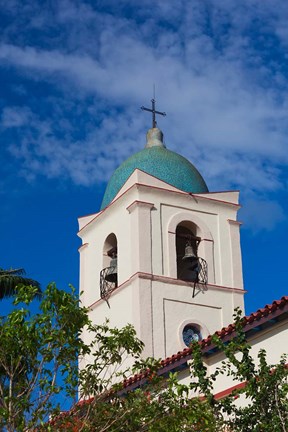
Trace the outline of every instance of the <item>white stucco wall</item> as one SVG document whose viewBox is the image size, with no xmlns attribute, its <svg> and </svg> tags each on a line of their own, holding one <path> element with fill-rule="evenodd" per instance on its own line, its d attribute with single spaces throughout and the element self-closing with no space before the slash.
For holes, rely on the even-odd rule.
<svg viewBox="0 0 288 432">
<path fill-rule="evenodd" d="M 255 332 L 254 336 L 248 338 L 248 342 L 251 346 L 250 354 L 255 360 L 256 365 L 258 365 L 258 355 L 260 350 L 263 349 L 267 352 L 267 362 L 273 370 L 274 365 L 278 364 L 283 354 L 288 354 L 288 345 L 282 342 L 288 340 L 288 319 L 268 327 L 266 330 Z M 218 379 L 214 382 L 214 394 L 218 394 L 227 390 L 240 383 L 240 381 L 233 381 L 231 377 L 226 374 L 222 375 L 219 375 Z M 224 355 L 222 352 L 205 357 L 205 362 L 209 374 L 213 374 L 216 369 L 220 367 L 222 362 L 226 360 Z M 179 381 L 188 384 L 190 381 L 190 376 L 189 367 L 179 373 Z"/>
<path fill-rule="evenodd" d="M 163 357 L 173 354 L 184 347 L 181 334 L 184 323 L 193 322 L 199 324 L 204 337 L 232 321 L 234 307 L 239 305 L 243 309 L 243 289 L 239 226 L 236 219 L 238 208 L 238 192 L 231 192 L 215 194 L 191 195 L 178 190 L 142 172 L 136 170 L 118 194 L 115 200 L 103 211 L 93 216 L 81 218 L 79 224 L 81 237 L 83 245 L 80 249 L 80 290 L 84 291 L 83 302 L 86 306 L 91 306 L 90 316 L 93 322 L 102 323 L 108 317 L 111 324 L 120 327 L 128 323 L 134 324 L 139 336 L 146 344 L 145 355 Z M 201 239 L 198 252 L 208 263 L 208 289 L 192 298 L 193 284 L 177 280 L 175 234 L 178 223 L 188 220 L 197 225 L 197 234 Z M 104 301 L 100 300 L 99 275 L 103 267 L 103 247 L 106 237 L 112 233 L 116 234 L 118 250 L 118 287 L 109 299 L 110 309 Z"/>
<path fill-rule="evenodd" d="M 139 337 L 145 344 L 143 356 L 152 356 L 156 358 L 165 358 L 185 348 L 182 336 L 183 327 L 189 323 L 197 324 L 204 338 L 232 322 L 234 309 L 239 306 L 244 312 L 242 266 L 240 240 L 240 224 L 237 220 L 238 202 L 238 192 L 224 192 L 193 195 L 185 193 L 151 176 L 136 170 L 128 180 L 111 204 L 103 211 L 79 219 L 79 235 L 82 240 L 82 245 L 79 249 L 80 257 L 80 289 L 83 293 L 82 301 L 90 310 L 90 317 L 93 323 L 103 323 L 107 317 L 111 325 L 120 328 L 129 323 L 133 324 Z M 201 239 L 197 254 L 208 262 L 208 285 L 204 287 L 197 287 L 193 298 L 193 283 L 177 280 L 176 248 L 176 230 L 178 223 L 191 220 L 197 227 L 197 234 Z M 283 341 L 288 340 L 288 325 L 287 320 L 255 333 L 249 340 L 252 346 L 252 355 L 256 359 L 260 349 L 266 349 L 269 363 L 276 364 L 283 353 L 288 350 Z M 111 258 L 102 256 L 105 239 L 112 233 L 117 237 L 118 259 L 118 287 L 109 298 L 109 305 L 100 298 L 99 273 Z M 222 376 L 215 383 L 214 390 L 216 394 L 224 391 L 237 384 L 230 377 Z M 224 359 L 223 353 L 216 353 L 205 358 L 209 373 L 213 373 Z M 190 379 L 189 368 L 180 371 L 179 380 L 187 383 Z M 90 336 L 84 332 L 83 336 L 87 343 Z M 80 367 L 84 367 L 89 358 L 81 362 Z M 125 365 L 132 364 L 133 359 L 129 358 Z"/>
</svg>

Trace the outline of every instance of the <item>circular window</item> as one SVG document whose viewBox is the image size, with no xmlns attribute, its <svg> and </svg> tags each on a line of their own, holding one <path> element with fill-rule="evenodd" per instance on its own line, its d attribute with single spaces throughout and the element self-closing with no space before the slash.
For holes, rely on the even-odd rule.
<svg viewBox="0 0 288 432">
<path fill-rule="evenodd" d="M 199 328 L 196 326 L 191 324 L 187 324 L 184 328 L 182 334 L 183 340 L 186 346 L 189 347 L 193 341 L 201 341 L 202 339 L 201 333 Z"/>
</svg>

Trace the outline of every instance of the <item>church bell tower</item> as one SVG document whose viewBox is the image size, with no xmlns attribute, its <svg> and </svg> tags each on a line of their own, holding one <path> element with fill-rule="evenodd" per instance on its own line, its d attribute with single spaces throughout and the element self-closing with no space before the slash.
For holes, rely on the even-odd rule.
<svg viewBox="0 0 288 432">
<path fill-rule="evenodd" d="M 107 186 L 100 212 L 79 218 L 79 236 L 83 242 L 80 248 L 80 289 L 83 293 L 82 301 L 90 310 L 90 318 L 95 323 L 103 323 L 106 317 L 112 326 L 122 327 L 129 322 L 134 326 L 138 336 L 145 344 L 144 355 L 165 358 L 188 346 L 192 339 L 200 340 L 231 322 L 235 306 L 244 310 L 242 270 L 238 216 L 238 191 L 209 192 L 206 183 L 195 167 L 185 158 L 165 148 L 162 132 L 154 122 L 147 134 L 147 142 L 145 148 L 129 158 L 114 172 Z"/>
</svg>

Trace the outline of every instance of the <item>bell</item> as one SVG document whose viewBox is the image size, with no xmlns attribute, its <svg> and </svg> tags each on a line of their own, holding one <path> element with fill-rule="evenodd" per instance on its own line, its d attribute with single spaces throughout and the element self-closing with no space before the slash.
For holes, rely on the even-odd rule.
<svg viewBox="0 0 288 432">
<path fill-rule="evenodd" d="M 185 253 L 182 259 L 183 263 L 181 267 L 182 267 L 181 274 L 181 279 L 189 281 L 196 282 L 198 281 L 199 268 L 198 267 L 198 261 L 197 257 L 194 252 L 190 241 L 188 241 L 185 248 Z"/>
<path fill-rule="evenodd" d="M 193 270 L 185 269 L 182 274 L 182 279 L 186 281 L 197 282 L 198 282 L 198 272 Z"/>
<path fill-rule="evenodd" d="M 188 281 L 197 282 L 198 282 L 199 269 L 198 262 L 197 258 L 194 256 L 189 258 L 191 258 L 191 261 L 185 261 L 185 264 L 181 272 L 181 279 Z"/>
<path fill-rule="evenodd" d="M 188 241 L 185 248 L 185 253 L 182 259 L 183 260 L 196 258 L 195 254 L 193 250 L 193 248 L 190 241 Z"/>
<path fill-rule="evenodd" d="M 105 279 L 107 282 L 111 282 L 116 284 L 117 286 L 117 257 L 115 256 L 113 256 L 110 263 L 110 267 L 107 268 L 107 273 L 106 271 Z"/>
</svg>

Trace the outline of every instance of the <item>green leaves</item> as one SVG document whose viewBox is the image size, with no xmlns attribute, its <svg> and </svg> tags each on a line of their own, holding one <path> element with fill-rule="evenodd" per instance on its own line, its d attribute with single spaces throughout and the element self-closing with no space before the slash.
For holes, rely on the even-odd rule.
<svg viewBox="0 0 288 432">
<path fill-rule="evenodd" d="M 191 370 L 192 382 L 191 389 L 196 390 L 203 394 L 209 406 L 218 418 L 222 418 L 222 424 L 236 432 L 281 432 L 286 432 L 288 428 L 288 404 L 287 400 L 288 392 L 287 380 L 288 376 L 288 370 L 286 366 L 287 357 L 283 356 L 279 364 L 275 365 L 268 364 L 265 350 L 260 350 L 256 358 L 251 354 L 251 347 L 247 341 L 243 326 L 243 321 L 240 310 L 236 310 L 234 316 L 235 336 L 227 343 L 217 336 L 213 336 L 213 342 L 226 358 L 216 369 L 213 374 L 208 375 L 199 344 L 193 344 Z M 213 394 L 213 383 L 225 375 L 231 377 L 235 384 L 244 383 L 240 387 L 235 389 L 230 395 L 221 400 L 216 400 Z"/>
<path fill-rule="evenodd" d="M 30 278 L 25 277 L 25 270 L 21 268 L 19 269 L 11 269 L 7 270 L 0 268 L 0 300 L 6 297 L 10 297 L 15 295 L 19 286 L 32 286 L 35 288 L 29 291 L 30 295 L 36 296 L 39 299 L 41 295 L 40 283 Z M 27 298 L 26 303 L 29 304 L 29 298 Z"/>
<path fill-rule="evenodd" d="M 268 364 L 265 351 L 261 349 L 256 360 L 251 353 L 251 348 L 247 342 L 240 311 L 235 311 L 235 337 L 227 344 L 217 337 L 213 337 L 213 342 L 227 357 L 212 373 L 208 373 L 208 361 L 203 356 L 200 344 L 196 342 L 192 345 L 192 355 L 190 367 L 190 380 L 189 384 L 180 383 L 176 373 L 170 373 L 168 377 L 159 374 L 160 360 L 142 357 L 143 343 L 138 339 L 134 328 L 130 324 L 121 329 L 111 328 L 107 320 L 101 325 L 93 325 L 88 318 L 87 310 L 81 306 L 73 288 L 68 293 L 57 289 L 55 284 L 50 284 L 42 294 L 38 313 L 32 314 L 30 307 L 36 292 L 33 286 L 19 287 L 14 301 L 15 308 L 9 315 L 0 318 L 0 429 L 10 432 L 34 430 L 40 431 L 145 432 L 187 431 L 196 432 L 218 432 L 230 430 L 234 432 L 283 432 L 288 430 L 288 414 L 287 396 L 288 392 L 286 358 L 282 358 L 278 365 L 272 366 Z M 224 399 L 216 400 L 214 394 L 215 383 L 227 376 L 237 383 L 245 382 L 244 386 L 236 389 Z M 139 373 L 145 377 L 134 391 L 125 392 L 122 381 L 132 373 Z M 69 397 L 76 402 L 71 410 L 60 415 L 59 396 L 63 399 Z M 234 397 L 247 400 L 242 407 Z M 87 337 L 84 342 L 81 336 L 84 328 Z M 78 371 L 77 358 L 82 366 Z M 76 404 L 78 393 L 81 400 Z"/>
<path fill-rule="evenodd" d="M 39 313 L 31 314 L 30 309 L 31 303 L 35 295 L 37 288 L 30 286 L 19 286 L 14 301 L 15 309 L 7 316 L 1 318 L 0 339 L 0 428 L 5 426 L 8 431 L 24 430 L 29 427 L 33 427 L 54 412 L 58 412 L 58 407 L 54 400 L 56 395 L 62 391 L 66 394 L 75 394 L 75 386 L 77 382 L 77 357 L 85 346 L 79 335 L 85 325 L 89 324 L 86 309 L 79 307 L 78 299 L 74 292 L 68 293 L 58 290 L 55 285 L 51 283 L 43 293 L 39 307 Z"/>
</svg>

